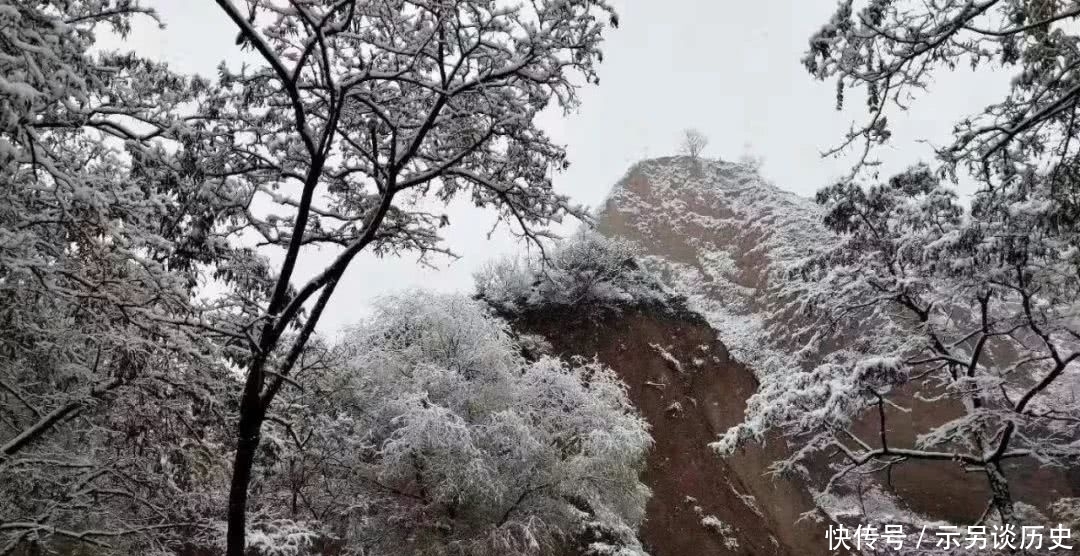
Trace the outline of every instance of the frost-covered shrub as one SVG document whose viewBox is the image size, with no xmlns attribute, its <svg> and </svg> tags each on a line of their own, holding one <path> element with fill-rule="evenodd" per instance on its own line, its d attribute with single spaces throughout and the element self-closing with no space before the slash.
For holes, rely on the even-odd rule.
<svg viewBox="0 0 1080 556">
<path fill-rule="evenodd" d="M 568 362 L 545 356 L 529 362 L 507 327 L 484 303 L 464 297 L 414 292 L 381 301 L 373 317 L 347 334 L 336 355 L 348 363 L 317 369 L 304 378 L 305 392 L 292 391 L 279 421 L 290 423 L 288 430 L 275 426 L 265 444 L 281 450 L 272 489 L 282 507 L 294 506 L 298 516 L 323 515 L 347 549 L 364 554 L 541 554 L 577 539 L 586 527 L 615 532 L 623 554 L 642 554 L 635 537 L 649 493 L 638 477 L 651 441 L 646 424 L 629 403 L 623 383 L 608 367 L 580 359 Z"/>
<path fill-rule="evenodd" d="M 507 258 L 490 264 L 475 275 L 478 296 L 500 311 L 514 313 L 533 308 L 549 306 L 602 306 L 614 308 L 633 305 L 652 304 L 667 305 L 673 297 L 656 276 L 640 264 L 633 244 L 625 240 L 605 237 L 595 232 L 583 232 L 560 244 L 544 258 L 533 259 Z"/>
<path fill-rule="evenodd" d="M 706 515 L 701 520 L 701 524 L 706 528 L 718 535 L 723 539 L 726 549 L 735 550 L 739 547 L 738 539 L 734 536 L 733 528 L 729 525 L 713 515 Z"/>
<path fill-rule="evenodd" d="M 1067 497 L 1059 499 L 1052 504 L 1050 508 L 1051 513 L 1056 519 L 1056 523 L 1063 525 L 1071 530 L 1071 538 L 1075 539 L 1080 537 L 1080 498 L 1074 497 Z"/>
</svg>

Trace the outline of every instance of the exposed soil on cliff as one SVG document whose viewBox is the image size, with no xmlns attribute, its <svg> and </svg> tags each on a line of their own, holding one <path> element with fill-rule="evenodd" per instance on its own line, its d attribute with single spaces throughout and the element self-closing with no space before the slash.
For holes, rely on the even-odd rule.
<svg viewBox="0 0 1080 556">
<path fill-rule="evenodd" d="M 518 318 L 514 326 L 521 332 L 545 336 L 558 355 L 595 357 L 618 372 L 628 386 L 631 399 L 651 425 L 656 446 L 651 450 L 644 479 L 653 491 L 640 537 L 653 556 L 709 555 L 713 554 L 796 555 L 826 554 L 825 526 L 810 519 L 799 520 L 800 515 L 815 508 L 806 489 L 793 480 L 764 475 L 769 463 L 785 450 L 782 441 L 748 447 L 742 453 L 723 459 L 707 446 L 718 434 L 742 418 L 746 400 L 758 386 L 753 374 L 731 358 L 711 327 L 696 315 L 669 314 L 659 311 L 632 309 L 600 319 L 572 311 L 544 311 Z"/>
</svg>

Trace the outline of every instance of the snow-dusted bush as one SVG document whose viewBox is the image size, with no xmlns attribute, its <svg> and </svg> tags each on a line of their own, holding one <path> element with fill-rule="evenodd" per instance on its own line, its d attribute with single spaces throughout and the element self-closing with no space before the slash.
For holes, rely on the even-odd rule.
<svg viewBox="0 0 1080 556">
<path fill-rule="evenodd" d="M 538 554 L 581 537 L 587 529 L 615 532 L 623 554 L 641 554 L 635 536 L 649 493 L 638 477 L 651 441 L 646 425 L 629 403 L 624 385 L 609 368 L 585 360 L 564 361 L 547 356 L 528 362 L 504 321 L 494 316 L 484 303 L 464 297 L 415 292 L 382 300 L 372 318 L 348 333 L 336 354 L 347 362 L 342 370 L 333 364 L 304 376 L 305 392 L 291 391 L 266 446 L 278 451 L 274 485 L 265 485 L 282 507 L 292 507 L 298 518 L 321 516 L 349 549 L 362 554 Z"/>
<path fill-rule="evenodd" d="M 625 240 L 607 237 L 587 230 L 560 244 L 545 257 L 533 259 L 508 258 L 493 262 L 476 274 L 476 285 L 478 296 L 500 311 L 514 313 L 533 308 L 548 306 L 600 306 L 615 307 L 645 304 L 668 304 L 673 297 L 652 272 L 641 266 L 637 258 L 638 253 L 633 244 Z"/>
</svg>

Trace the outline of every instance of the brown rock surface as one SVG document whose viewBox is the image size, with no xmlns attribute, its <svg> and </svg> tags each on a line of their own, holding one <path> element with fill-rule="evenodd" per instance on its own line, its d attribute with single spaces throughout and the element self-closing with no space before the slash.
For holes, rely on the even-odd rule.
<svg viewBox="0 0 1080 556">
<path fill-rule="evenodd" d="M 522 317 L 514 323 L 518 331 L 545 336 L 559 355 L 594 357 L 617 371 L 629 387 L 629 396 L 652 426 L 655 445 L 650 453 L 644 479 L 653 491 L 640 537 L 652 556 L 709 555 L 713 554 L 810 555 L 827 553 L 823 525 L 811 520 L 797 521 L 801 514 L 814 508 L 806 488 L 794 481 L 764 475 L 770 461 L 782 453 L 783 443 L 749 447 L 735 456 L 722 458 L 706 446 L 721 432 L 741 419 L 746 399 L 758 385 L 752 373 L 732 359 L 712 328 L 696 315 L 666 314 L 662 311 L 633 309 L 600 320 L 570 311 L 544 311 Z M 701 523 L 710 514 L 729 526 L 737 546 Z M 682 373 L 653 346 L 659 346 L 681 363 Z"/>
</svg>

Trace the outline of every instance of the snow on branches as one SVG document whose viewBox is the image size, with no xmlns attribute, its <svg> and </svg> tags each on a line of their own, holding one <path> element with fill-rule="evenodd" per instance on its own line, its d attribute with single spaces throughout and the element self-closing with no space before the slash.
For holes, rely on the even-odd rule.
<svg viewBox="0 0 1080 556">
<path fill-rule="evenodd" d="M 912 459 L 955 461 L 986 474 L 992 493 L 992 507 L 1003 521 L 1015 522 L 1015 512 L 1002 462 L 1021 458 L 1038 464 L 1072 466 L 1078 464 L 1077 347 L 1076 311 L 1078 265 L 1076 112 L 1080 98 L 1076 22 L 1080 9 L 1067 3 L 1037 0 L 948 0 L 930 5 L 915 1 L 847 0 L 811 39 L 804 65 L 818 79 L 836 78 L 838 104 L 852 86 L 865 91 L 870 119 L 850 132 L 833 154 L 854 143 L 863 143 L 858 166 L 877 163 L 869 158 L 874 147 L 890 142 L 888 111 L 905 106 L 932 87 L 934 73 L 959 67 L 999 66 L 1014 72 L 1006 97 L 956 124 L 952 142 L 937 150 L 940 169 L 915 168 L 868 190 L 847 181 L 820 192 L 818 199 L 828 210 L 826 225 L 842 235 L 843 245 L 811 259 L 791 284 L 790 295 L 818 312 L 822 329 L 838 323 L 873 323 L 874 333 L 832 340 L 849 344 L 812 371 L 799 374 L 793 390 L 768 387 L 754 400 L 748 425 L 730 432 L 718 445 L 729 449 L 739 436 L 760 434 L 762 427 L 777 426 L 811 439 L 799 457 L 824 449 L 838 449 L 846 457 L 845 472 L 874 467 L 885 469 Z M 906 411 L 893 401 L 901 391 L 962 409 L 961 416 L 917 437 L 912 445 L 899 444 L 887 434 L 886 418 L 893 409 Z M 980 186 L 968 204 L 938 181 L 966 171 Z M 866 410 L 879 416 L 879 439 L 860 437 L 850 430 L 852 416 Z M 861 377 L 858 370 L 867 356 L 890 363 L 880 382 Z M 806 397 L 811 390 L 823 404 Z"/>
<path fill-rule="evenodd" d="M 126 53 L 98 53 L 97 32 L 127 33 L 132 17 L 157 17 L 138 1 L 0 2 L 0 397 L 0 476 L 68 456 L 131 449 L 139 457 L 116 464 L 150 471 L 151 435 L 173 429 L 124 421 L 125 417 L 191 427 L 199 441 L 214 441 L 239 418 L 228 506 L 228 554 L 241 555 L 245 549 L 247 495 L 262 426 L 274 399 L 303 359 L 316 325 L 348 265 L 361 251 L 437 253 L 444 216 L 431 209 L 461 194 L 496 211 L 516 232 L 537 241 L 548 224 L 582 212 L 552 188 L 552 175 L 566 166 L 566 153 L 536 126 L 535 116 L 548 105 L 572 110 L 582 84 L 596 82 L 602 32 L 616 18 L 605 1 L 544 0 L 508 7 L 495 0 L 453 2 L 355 0 L 327 3 L 219 0 L 220 15 L 237 25 L 241 47 L 254 50 L 260 62 L 238 68 L 223 63 L 214 81 L 177 75 L 162 64 Z M 189 527 L 212 528 L 215 512 L 155 502 L 140 492 L 122 505 L 86 489 L 87 478 L 117 477 L 63 458 L 64 484 L 76 490 L 27 507 L 2 506 L 0 539 L 17 543 L 56 535 L 105 547 L 117 538 Z M 304 283 L 294 274 L 299 260 L 318 247 L 334 250 L 332 261 Z M 67 507 L 100 509 L 92 535 L 73 527 Z M 293 526 L 266 519 L 257 539 L 271 538 L 270 529 L 297 540 Z M 201 461 L 196 474 L 219 485 L 218 461 Z M 269 264 L 267 250 L 282 252 L 280 265 Z M 239 386 L 226 363 L 245 372 Z M 149 493 L 170 491 L 136 482 Z M 84 454 L 64 446 L 91 445 Z M 173 445 L 151 448 L 175 454 Z"/>
<path fill-rule="evenodd" d="M 266 445 L 277 454 L 263 504 L 291 509 L 296 516 L 323 515 L 326 523 L 347 547 L 366 547 L 364 554 L 544 554 L 589 528 L 617 533 L 625 554 L 641 554 L 634 532 L 643 516 L 648 490 L 637 478 L 651 441 L 646 424 L 629 404 L 623 384 L 611 370 L 583 359 L 566 362 L 544 356 L 532 361 L 524 359 L 505 322 L 492 315 L 486 304 L 460 296 L 443 296 L 419 291 L 384 299 L 371 319 L 348 333 L 336 350 L 335 360 L 345 362 L 305 376 L 305 392 L 288 391 L 272 421 Z"/>
<path fill-rule="evenodd" d="M 175 75 L 162 65 L 128 54 L 93 53 L 95 33 L 107 28 L 125 34 L 132 18 L 154 16 L 136 2 L 81 0 L 66 3 L 0 1 L 0 486 L 0 554 L 25 546 L 86 542 L 100 552 L 165 553 L 204 535 L 227 471 L 223 466 L 222 409 L 234 384 L 222 365 L 220 335 L 200 319 L 195 267 L 206 255 L 196 242 L 205 214 L 226 214 L 202 188 L 186 158 L 162 147 L 162 141 L 182 142 L 186 137 L 178 109 L 207 90 L 207 82 Z M 219 248 L 219 259 L 228 259 L 229 249 Z"/>
<path fill-rule="evenodd" d="M 826 210 L 825 222 L 840 238 L 839 245 L 814 253 L 788 278 L 787 293 L 816 317 L 821 328 L 840 332 L 818 336 L 825 358 L 811 369 L 794 367 L 779 380 L 766 378 L 759 392 L 750 399 L 746 422 L 728 431 L 713 447 L 728 452 L 744 439 L 759 437 L 774 427 L 799 440 L 800 450 L 774 468 L 795 471 L 814 453 L 834 454 L 840 469 L 833 482 L 854 471 L 881 470 L 913 460 L 955 462 L 986 474 L 993 495 L 992 504 L 1003 521 L 1014 522 L 1014 505 L 1001 464 L 1007 460 L 1026 459 L 1040 464 L 1075 466 L 1080 460 L 1079 421 L 1080 329 L 1076 328 L 1080 283 L 1080 253 L 1075 221 L 1062 221 L 1058 204 L 1047 202 L 1053 181 L 1032 173 L 993 190 L 982 190 L 967 207 L 927 167 L 916 167 L 870 189 L 846 182 L 820 191 L 818 201 Z M 962 408 L 959 416 L 935 426 L 909 443 L 890 435 L 889 417 L 912 409 L 902 405 L 903 392 L 921 399 Z M 869 415 L 876 424 L 873 433 L 858 432 L 855 419 Z"/>
<path fill-rule="evenodd" d="M 595 83 L 602 33 L 615 14 L 604 0 L 577 2 L 544 0 L 507 6 L 496 0 L 441 1 L 348 0 L 327 5 L 293 2 L 287 9 L 267 0 L 248 0 L 242 9 L 230 0 L 218 0 L 219 8 L 238 27 L 240 44 L 257 52 L 263 63 L 234 72 L 222 65 L 219 89 L 199 109 L 205 116 L 201 149 L 209 154 L 215 178 L 246 190 L 245 221 L 235 228 L 256 233 L 263 244 L 283 248 L 284 260 L 265 297 L 253 299 L 252 318 L 241 325 L 253 335 L 247 378 L 241 403 L 236 470 L 231 490 L 228 555 L 243 555 L 247 486 L 264 416 L 286 380 L 347 267 L 360 252 L 368 250 L 380 255 L 408 250 L 424 256 L 440 251 L 438 230 L 447 220 L 430 207 L 465 194 L 478 206 L 493 207 L 516 232 L 536 242 L 551 222 L 584 213 L 552 189 L 552 174 L 566 168 L 566 154 L 535 124 L 538 113 L 550 105 L 569 111 L 577 106 L 581 81 Z M 336 250 L 333 261 L 308 281 L 293 286 L 298 258 L 320 245 Z M 269 201 L 270 208 L 257 209 L 251 198 Z M 298 326 L 301 332 L 285 341 L 285 331 Z"/>
<path fill-rule="evenodd" d="M 878 163 L 870 156 L 874 147 L 887 143 L 891 137 L 888 116 L 893 109 L 905 110 L 917 97 L 931 95 L 935 73 L 960 68 L 994 67 L 1014 74 L 1004 99 L 957 123 L 952 142 L 937 151 L 942 161 L 953 168 L 960 166 L 979 174 L 990 170 L 1007 175 L 1014 166 L 1036 163 L 1054 168 L 1051 178 L 1060 185 L 1075 179 L 1080 146 L 1072 139 L 1078 132 L 1076 117 L 1080 99 L 1080 47 L 1075 26 L 1080 10 L 1076 3 L 1051 0 L 943 0 L 930 4 L 915 0 L 843 0 L 830 20 L 812 37 L 803 63 L 816 79 L 836 79 L 838 105 L 843 105 L 849 89 L 857 88 L 864 91 L 870 118 L 854 128 L 831 154 L 861 143 L 859 165 Z"/>
<path fill-rule="evenodd" d="M 675 297 L 651 271 L 640 265 L 638 251 L 630 242 L 616 238 L 608 238 L 592 231 L 583 231 L 557 245 L 547 256 L 536 259 L 507 258 L 490 263 L 476 275 L 477 295 L 501 312 L 512 314 L 543 307 L 601 307 L 617 309 L 622 306 L 647 305 L 670 307 Z"/>
</svg>

